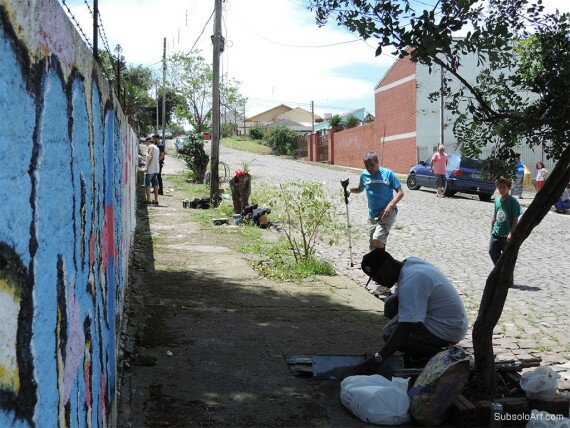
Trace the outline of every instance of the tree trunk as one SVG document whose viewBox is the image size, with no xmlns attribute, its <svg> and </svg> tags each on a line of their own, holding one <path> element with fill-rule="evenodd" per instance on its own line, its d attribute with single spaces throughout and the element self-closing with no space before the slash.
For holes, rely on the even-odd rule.
<svg viewBox="0 0 570 428">
<path fill-rule="evenodd" d="M 533 230 L 543 219 L 560 196 L 570 180 L 570 145 L 563 152 L 558 162 L 550 175 L 547 179 L 542 190 L 538 192 L 532 203 L 524 213 L 512 235 L 511 239 L 499 261 L 488 277 L 482 297 L 477 318 L 474 325 L 472 335 L 475 357 L 475 369 L 482 390 L 492 396 L 496 389 L 496 384 L 492 338 L 493 330 L 499 320 L 508 294 L 508 290 L 513 284 L 513 274 L 520 247 Z"/>
<path fill-rule="evenodd" d="M 235 176 L 230 180 L 230 186 L 232 193 L 232 198 L 234 209 L 234 213 L 238 214 L 242 212 L 245 207 L 249 204 L 248 202 L 251 191 L 251 176 L 247 173 L 239 177 Z"/>
</svg>

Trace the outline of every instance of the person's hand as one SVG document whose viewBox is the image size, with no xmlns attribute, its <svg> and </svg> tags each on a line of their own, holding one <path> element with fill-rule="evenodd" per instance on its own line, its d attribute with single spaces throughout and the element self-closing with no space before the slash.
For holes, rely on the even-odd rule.
<svg viewBox="0 0 570 428">
<path fill-rule="evenodd" d="M 382 363 L 378 363 L 374 358 L 374 354 L 371 354 L 366 357 L 365 361 L 360 364 L 356 366 L 352 369 L 351 375 L 366 375 L 377 374 L 380 367 Z"/>
<path fill-rule="evenodd" d="M 391 205 L 387 205 L 385 209 L 382 211 L 381 218 L 384 219 L 392 212 L 393 208 Z"/>
<path fill-rule="evenodd" d="M 510 232 L 507 236 L 507 242 L 510 242 L 511 238 L 511 234 Z"/>
</svg>

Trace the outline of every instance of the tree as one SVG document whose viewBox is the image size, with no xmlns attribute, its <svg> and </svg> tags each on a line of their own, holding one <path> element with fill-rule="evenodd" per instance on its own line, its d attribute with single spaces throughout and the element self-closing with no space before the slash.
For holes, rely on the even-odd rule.
<svg viewBox="0 0 570 428">
<path fill-rule="evenodd" d="M 208 128 L 212 115 L 212 95 L 213 73 L 212 66 L 206 62 L 199 52 L 189 54 L 177 53 L 169 58 L 169 79 L 174 91 L 184 99 L 183 103 L 179 104 L 176 112 L 177 116 L 186 118 L 194 128 L 196 132 L 203 132 Z M 240 115 L 246 100 L 239 94 L 239 82 L 225 76 L 226 83 L 220 84 L 220 96 L 222 105 L 231 111 L 233 115 Z"/>
<path fill-rule="evenodd" d="M 422 3 L 408 0 L 371 2 L 363 0 L 310 0 L 310 8 L 315 11 L 318 25 L 324 25 L 331 16 L 341 25 L 367 39 L 374 36 L 378 41 L 377 56 L 385 47 L 392 46 L 399 57 L 410 55 L 411 60 L 430 66 L 437 65 L 463 85 L 456 91 L 451 91 L 446 77 L 444 90 L 450 99 L 449 106 L 457 115 L 454 131 L 464 153 L 477 156 L 489 140 L 494 144 L 487 173 L 493 176 L 500 174 L 514 174 L 511 164 L 514 147 L 521 142 L 530 145 L 543 145 L 547 157 L 558 162 L 543 187 L 525 212 L 501 258 L 487 279 L 473 331 L 476 373 L 482 388 L 492 394 L 496 388 L 492 335 L 492 331 L 499 319 L 510 288 L 513 284 L 513 274 L 520 246 L 551 208 L 570 179 L 570 14 L 546 13 L 540 0 L 535 3 L 524 0 L 489 0 L 486 6 L 476 0 L 441 0 L 432 8 L 426 9 Z M 462 55 L 476 55 L 481 70 L 475 83 L 467 81 L 460 63 Z M 454 32 L 464 29 L 468 30 L 464 38 L 453 38 Z"/>
</svg>

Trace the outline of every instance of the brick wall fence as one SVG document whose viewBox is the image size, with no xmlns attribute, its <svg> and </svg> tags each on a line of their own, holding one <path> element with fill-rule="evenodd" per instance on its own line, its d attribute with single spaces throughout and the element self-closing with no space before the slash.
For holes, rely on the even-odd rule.
<svg viewBox="0 0 570 428">
<path fill-rule="evenodd" d="M 122 318 L 122 304 L 128 269 L 129 251 L 134 231 L 137 140 L 111 90 L 88 49 L 56 0 L 0 0 L 0 147 L 4 164 L 0 169 L 0 301 L 0 426 L 113 426 L 116 397 L 116 361 L 119 324 Z"/>
</svg>

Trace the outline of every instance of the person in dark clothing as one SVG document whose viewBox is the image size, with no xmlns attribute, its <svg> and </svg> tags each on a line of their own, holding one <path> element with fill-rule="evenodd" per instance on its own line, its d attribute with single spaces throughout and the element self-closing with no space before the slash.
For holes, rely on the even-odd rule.
<svg viewBox="0 0 570 428">
<path fill-rule="evenodd" d="M 159 150 L 159 172 L 157 177 L 159 186 L 158 194 L 163 196 L 163 184 L 162 177 L 161 175 L 164 163 L 165 153 L 165 144 L 163 140 L 162 142 L 159 136 L 160 135 L 155 134 L 153 137 L 157 146 Z"/>
</svg>

